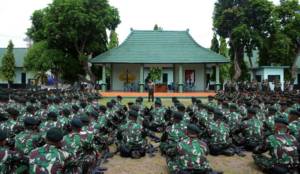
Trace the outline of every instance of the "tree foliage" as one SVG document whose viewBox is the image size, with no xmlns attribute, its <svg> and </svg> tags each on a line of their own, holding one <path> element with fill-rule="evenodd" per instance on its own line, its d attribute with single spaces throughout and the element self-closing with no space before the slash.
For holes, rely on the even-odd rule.
<svg viewBox="0 0 300 174">
<path fill-rule="evenodd" d="M 57 51 L 62 53 L 61 59 L 64 59 L 55 67 L 59 67 L 63 78 L 70 81 L 74 81 L 79 78 L 84 79 L 87 73 L 90 76 L 92 81 L 95 81 L 95 77 L 88 63 L 88 59 L 107 50 L 108 40 L 106 30 L 114 30 L 120 22 L 118 11 L 117 9 L 109 5 L 108 0 L 54 0 L 47 8 L 40 10 L 34 12 L 32 18 L 32 27 L 28 29 L 27 35 L 36 43 L 43 41 L 47 42 L 47 51 Z"/>
<path fill-rule="evenodd" d="M 15 59 L 13 51 L 14 47 L 14 46 L 12 42 L 13 41 L 9 41 L 9 43 L 7 47 L 6 52 L 3 57 L 2 60 L 0 69 L 1 71 L 1 78 L 2 78 L 8 82 L 8 86 L 14 79 L 15 75 Z"/>
<path fill-rule="evenodd" d="M 261 47 L 263 39 L 269 36 L 274 30 L 274 20 L 272 20 L 272 14 L 274 7 L 272 3 L 267 0 L 218 0 L 215 4 L 214 17 L 213 15 L 214 23 L 214 29 L 221 37 L 229 39 L 229 44 L 231 49 L 231 53 L 230 55 L 233 61 L 234 76 L 233 77 L 234 80 L 239 80 L 243 73 L 241 67 L 244 63 L 243 60 L 245 52 L 250 58 L 253 50 L 258 47 L 259 48 Z"/>
<path fill-rule="evenodd" d="M 211 43 L 211 48 L 210 49 L 215 52 L 218 53 L 219 53 L 220 48 L 219 47 L 219 42 L 217 36 L 217 35 L 215 32 L 212 40 Z"/>
<path fill-rule="evenodd" d="M 113 29 L 110 34 L 108 46 L 108 49 L 111 49 L 119 46 L 119 42 L 118 35 Z"/>
</svg>

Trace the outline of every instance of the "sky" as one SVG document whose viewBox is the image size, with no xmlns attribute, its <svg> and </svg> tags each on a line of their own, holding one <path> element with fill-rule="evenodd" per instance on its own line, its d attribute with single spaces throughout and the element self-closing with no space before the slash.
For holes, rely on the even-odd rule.
<svg viewBox="0 0 300 174">
<path fill-rule="evenodd" d="M 197 42 L 201 45 L 208 48 L 210 45 L 213 34 L 212 27 L 212 17 L 215 0 L 109 0 L 110 4 L 119 9 L 121 23 L 116 30 L 119 36 L 120 44 L 124 41 L 129 34 L 131 28 L 138 30 L 138 29 L 147 30 L 152 30 L 155 24 L 157 24 L 165 30 L 185 30 L 189 29 L 190 33 Z M 24 40 L 26 31 L 31 25 L 30 17 L 34 11 L 45 7 L 53 0 L 0 0 L 0 47 L 7 47 L 8 41 L 11 39 L 16 47 L 26 47 L 26 43 Z M 271 0 L 278 5 L 279 0 Z"/>
</svg>

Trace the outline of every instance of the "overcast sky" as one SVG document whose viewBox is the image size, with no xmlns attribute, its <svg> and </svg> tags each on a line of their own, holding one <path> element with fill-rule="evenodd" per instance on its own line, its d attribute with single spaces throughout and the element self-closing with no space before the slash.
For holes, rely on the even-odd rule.
<svg viewBox="0 0 300 174">
<path fill-rule="evenodd" d="M 155 24 L 157 24 L 165 30 L 184 30 L 189 29 L 191 34 L 199 44 L 205 47 L 210 47 L 211 38 L 213 34 L 212 29 L 212 16 L 215 0 L 109 0 L 111 4 L 119 9 L 121 20 L 122 21 L 117 30 L 120 42 L 123 42 L 124 40 L 130 32 L 130 28 L 152 30 Z M 0 0 L 0 47 L 6 47 L 10 39 L 12 40 L 16 47 L 26 47 L 26 43 L 23 41 L 25 37 L 25 33 L 31 24 L 30 17 L 34 10 L 40 9 L 45 7 L 53 0 Z M 276 3 L 280 0 L 272 0 Z"/>
</svg>

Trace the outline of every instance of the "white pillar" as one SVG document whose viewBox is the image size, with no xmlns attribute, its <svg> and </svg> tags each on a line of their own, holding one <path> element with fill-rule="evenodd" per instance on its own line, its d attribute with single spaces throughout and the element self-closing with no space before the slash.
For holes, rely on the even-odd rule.
<svg viewBox="0 0 300 174">
<path fill-rule="evenodd" d="M 144 84 L 145 86 L 144 81 L 144 64 L 140 64 L 140 75 L 139 86 L 139 90 L 140 92 L 144 92 Z"/>
<path fill-rule="evenodd" d="M 106 90 L 106 66 L 104 63 L 102 66 L 102 91 L 105 92 Z"/>
<path fill-rule="evenodd" d="M 178 80 L 179 78 L 178 86 L 179 92 L 182 93 L 183 91 L 183 68 L 182 64 L 179 64 L 179 72 L 178 76 L 179 74 Z"/>
<path fill-rule="evenodd" d="M 220 68 L 218 63 L 216 66 L 216 90 L 219 90 L 220 80 Z"/>
</svg>

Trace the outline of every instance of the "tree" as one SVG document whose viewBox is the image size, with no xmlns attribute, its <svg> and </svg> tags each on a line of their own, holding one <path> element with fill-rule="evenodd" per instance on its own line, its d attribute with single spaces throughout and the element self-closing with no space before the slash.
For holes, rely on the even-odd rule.
<svg viewBox="0 0 300 174">
<path fill-rule="evenodd" d="M 219 48 L 220 50 L 219 46 L 219 42 L 217 38 L 217 34 L 215 32 L 212 40 L 211 43 L 211 48 L 210 49 L 215 52 L 218 53 L 219 53 Z"/>
<path fill-rule="evenodd" d="M 230 79 L 231 79 L 230 72 L 231 64 L 229 63 L 227 64 L 222 64 L 220 67 L 220 76 L 222 84 L 227 78 L 227 80 Z M 220 43 L 219 54 L 223 55 L 224 57 L 228 58 L 228 49 L 226 41 L 223 37 L 220 37 Z"/>
<path fill-rule="evenodd" d="M 292 82 L 296 79 L 297 73 L 297 64 L 296 64 L 300 55 L 300 8 L 299 1 L 297 0 L 281 0 L 279 5 L 276 9 L 276 14 L 277 14 L 280 21 L 280 30 L 283 34 L 287 36 L 286 40 L 290 40 L 289 44 L 290 48 L 286 50 L 291 54 L 286 58 L 291 58 L 292 63 L 291 72 L 291 78 Z"/>
<path fill-rule="evenodd" d="M 252 51 L 256 48 L 261 46 L 263 38 L 267 37 L 273 29 L 273 22 L 272 18 L 273 4 L 267 0 L 241 0 L 237 1 L 229 0 L 218 0 L 215 4 L 214 17 L 213 15 L 214 24 L 214 28 L 218 35 L 225 38 L 229 38 L 229 44 L 231 49 L 231 53 L 230 55 L 233 61 L 234 74 L 233 79 L 237 80 L 241 77 L 242 73 L 241 65 L 244 64 L 243 60 L 245 52 L 248 54 L 248 57 L 252 57 Z"/>
<path fill-rule="evenodd" d="M 86 75 L 90 76 L 90 82 L 95 82 L 95 77 L 88 62 L 90 58 L 107 50 L 108 40 L 106 30 L 114 31 L 120 22 L 118 10 L 110 5 L 107 0 L 54 0 L 47 8 L 40 10 L 34 12 L 32 18 L 32 27 L 28 29 L 27 35 L 35 42 L 46 41 L 47 43 L 48 50 L 57 50 L 63 53 L 62 60 L 59 65 L 61 68 L 63 78 L 69 81 L 74 81 L 79 79 L 87 81 Z"/>
<path fill-rule="evenodd" d="M 15 58 L 13 52 L 14 46 L 12 42 L 13 41 L 9 41 L 8 48 L 7 46 L 6 52 L 3 57 L 2 59 L 1 66 L 1 70 L 2 78 L 8 82 L 8 88 L 10 88 L 10 84 L 13 82 L 15 75 Z"/>
<path fill-rule="evenodd" d="M 108 49 L 111 49 L 119 46 L 118 34 L 113 30 L 112 30 L 110 34 L 110 38 L 108 46 Z"/>
<path fill-rule="evenodd" d="M 55 49 L 49 49 L 48 45 L 46 41 L 41 41 L 33 44 L 33 46 L 29 48 L 28 52 L 24 59 L 24 66 L 27 71 L 32 71 L 38 74 L 41 83 L 45 82 L 44 81 L 45 73 L 50 70 L 55 74 L 56 78 L 58 78 L 62 68 L 61 65 L 68 62 L 62 62 L 66 60 L 64 58 L 64 54 L 61 50 Z"/>
<path fill-rule="evenodd" d="M 164 29 L 161 27 L 159 27 L 156 23 L 153 29 L 155 31 L 162 31 Z"/>
</svg>

